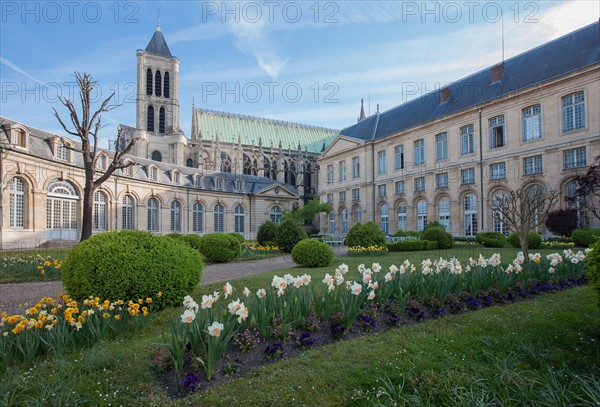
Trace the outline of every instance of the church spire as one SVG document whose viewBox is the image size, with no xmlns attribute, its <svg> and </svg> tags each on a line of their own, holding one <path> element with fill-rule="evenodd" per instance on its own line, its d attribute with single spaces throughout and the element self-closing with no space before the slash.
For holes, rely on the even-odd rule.
<svg viewBox="0 0 600 407">
<path fill-rule="evenodd" d="M 160 26 L 160 11 L 158 8 L 157 22 L 157 26 L 156 31 L 161 31 Z"/>
<path fill-rule="evenodd" d="M 364 99 L 361 99 L 361 107 L 360 114 L 357 120 L 358 121 L 364 120 L 366 118 L 364 110 Z"/>
</svg>

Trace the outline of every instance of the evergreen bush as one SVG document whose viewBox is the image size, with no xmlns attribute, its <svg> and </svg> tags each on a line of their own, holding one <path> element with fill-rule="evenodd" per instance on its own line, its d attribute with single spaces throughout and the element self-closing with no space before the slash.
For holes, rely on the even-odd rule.
<svg viewBox="0 0 600 407">
<path fill-rule="evenodd" d="M 294 218 L 290 218 L 284 219 L 277 227 L 275 239 L 280 249 L 286 253 L 290 253 L 295 245 L 300 241 L 307 238 L 307 234 Z"/>
<path fill-rule="evenodd" d="M 184 296 L 190 294 L 200 281 L 203 264 L 199 253 L 180 240 L 154 235 L 146 231 L 127 231 L 109 232 L 96 235 L 85 241 L 77 244 L 69 253 L 62 270 L 62 281 L 68 293 L 75 299 L 81 300 L 94 296 L 113 301 L 120 299 L 131 300 L 153 298 L 159 306 L 179 305 Z M 163 293 L 161 298 L 156 298 L 159 292 Z"/>
<path fill-rule="evenodd" d="M 433 227 L 424 230 L 422 237 L 423 240 L 436 241 L 438 245 L 438 249 L 448 249 L 454 246 L 454 240 L 452 235 L 444 230 L 443 228 Z"/>
<path fill-rule="evenodd" d="M 359 246 L 365 248 L 373 246 L 386 246 L 386 240 L 385 235 L 374 222 L 368 222 L 365 224 L 356 223 L 349 231 L 344 241 L 344 244 L 349 247 L 355 247 Z"/>
<path fill-rule="evenodd" d="M 316 267 L 325 267 L 330 265 L 333 259 L 334 255 L 333 249 L 327 244 L 315 239 L 303 239 L 295 245 L 291 252 L 293 261 L 303 267 L 313 268 Z"/>
<path fill-rule="evenodd" d="M 532 249 L 534 250 L 542 248 L 542 239 L 540 235 L 536 232 L 532 230 L 528 234 L 528 249 Z M 518 235 L 515 232 L 508 236 L 508 241 L 512 247 L 519 249 L 521 248 L 520 240 Z"/>
<path fill-rule="evenodd" d="M 420 251 L 429 250 L 434 250 L 438 248 L 437 242 L 433 241 L 421 240 L 409 240 L 405 241 L 402 241 L 390 244 L 387 246 L 389 252 Z"/>
<path fill-rule="evenodd" d="M 501 248 L 505 246 L 506 242 L 506 237 L 502 233 L 496 232 L 479 232 L 476 236 L 476 242 L 486 247 L 495 248 Z"/>
<path fill-rule="evenodd" d="M 600 229 L 582 228 L 578 229 L 572 230 L 571 237 L 574 243 L 578 246 L 583 247 L 587 247 L 593 244 L 600 239 Z"/>
<path fill-rule="evenodd" d="M 257 242 L 261 245 L 265 245 L 265 242 L 275 242 L 276 238 L 277 224 L 270 221 L 266 221 L 259 226 L 257 233 Z"/>
<path fill-rule="evenodd" d="M 241 243 L 234 237 L 224 233 L 215 232 L 208 234 L 202 238 L 201 249 L 201 253 L 203 254 L 207 261 L 212 262 L 226 263 L 231 261 L 241 254 Z"/>
</svg>

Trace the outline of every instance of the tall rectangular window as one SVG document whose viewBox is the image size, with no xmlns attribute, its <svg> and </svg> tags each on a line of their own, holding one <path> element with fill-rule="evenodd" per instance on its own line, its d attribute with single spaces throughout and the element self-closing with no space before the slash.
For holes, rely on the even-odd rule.
<svg viewBox="0 0 600 407">
<path fill-rule="evenodd" d="M 331 164 L 327 166 L 327 184 L 333 184 L 334 176 L 334 169 L 332 164 Z"/>
<path fill-rule="evenodd" d="M 563 160 L 564 168 L 567 169 L 574 168 L 583 167 L 587 165 L 586 154 L 586 147 L 581 147 L 575 149 L 565 150 L 563 153 Z"/>
<path fill-rule="evenodd" d="M 472 124 L 465 126 L 461 127 L 461 131 L 460 146 L 461 155 L 469 154 L 473 154 L 475 152 L 474 133 L 474 126 Z"/>
<path fill-rule="evenodd" d="M 381 174 L 385 173 L 387 165 L 386 152 L 387 151 L 383 150 L 378 152 L 378 173 Z"/>
<path fill-rule="evenodd" d="M 419 178 L 415 178 L 415 191 L 417 192 L 424 191 L 425 189 L 425 178 L 423 177 L 417 177 Z"/>
<path fill-rule="evenodd" d="M 582 90 L 568 95 L 562 98 L 563 131 L 565 132 L 586 127 L 585 126 L 585 116 L 584 93 Z"/>
<path fill-rule="evenodd" d="M 523 117 L 523 141 L 529 141 L 541 138 L 542 137 L 541 128 L 541 108 L 540 103 L 523 109 L 522 113 Z"/>
<path fill-rule="evenodd" d="M 345 181 L 346 179 L 346 170 L 345 161 L 341 161 L 340 163 L 339 161 L 339 181 Z"/>
<path fill-rule="evenodd" d="M 344 203 L 346 200 L 346 192 L 344 191 L 340 191 L 339 194 L 339 203 Z"/>
<path fill-rule="evenodd" d="M 439 188 L 443 188 L 448 187 L 448 173 L 446 172 L 444 173 L 442 173 L 436 174 L 436 187 Z"/>
<path fill-rule="evenodd" d="M 437 135 L 436 136 L 436 160 L 444 160 L 448 159 L 448 138 L 447 133 L 441 133 Z"/>
<path fill-rule="evenodd" d="M 329 233 L 334 234 L 332 233 L 336 233 L 335 226 L 335 215 L 332 211 L 329 215 Z"/>
<path fill-rule="evenodd" d="M 471 167 L 473 168 L 469 168 L 461 170 L 461 178 L 462 184 L 471 184 L 475 183 L 475 168 Z"/>
<path fill-rule="evenodd" d="M 415 166 L 416 165 L 421 165 L 425 163 L 425 156 L 424 141 L 423 139 L 419 139 L 414 142 Z"/>
<path fill-rule="evenodd" d="M 328 194 L 327 195 L 327 203 L 331 205 L 333 205 L 333 195 L 334 194 L 330 193 Z"/>
<path fill-rule="evenodd" d="M 359 178 L 360 176 L 360 164 L 359 157 L 355 157 L 352 159 L 353 167 L 353 178 Z"/>
<path fill-rule="evenodd" d="M 380 184 L 382 185 L 378 185 L 378 196 L 381 197 L 386 197 L 387 195 L 387 191 L 386 184 Z"/>
<path fill-rule="evenodd" d="M 537 174 L 542 173 L 542 156 L 538 154 L 537 156 L 527 157 L 523 159 L 523 171 L 525 175 Z"/>
<path fill-rule="evenodd" d="M 352 189 L 352 200 L 355 201 L 360 201 L 360 189 L 358 188 L 354 188 L 356 189 Z"/>
<path fill-rule="evenodd" d="M 504 115 L 500 115 L 489 119 L 490 148 L 492 149 L 502 147 L 506 145 L 506 140 L 504 120 Z"/>
<path fill-rule="evenodd" d="M 495 163 L 490 165 L 490 177 L 492 180 L 505 179 L 506 179 L 506 164 L 505 162 L 501 162 L 499 163 Z"/>
<path fill-rule="evenodd" d="M 400 195 L 405 193 L 405 181 L 396 181 L 395 184 L 395 193 L 396 195 Z"/>
<path fill-rule="evenodd" d="M 395 168 L 396 170 L 400 170 L 404 169 L 404 147 L 405 146 L 401 145 L 395 147 Z"/>
<path fill-rule="evenodd" d="M 398 230 L 405 231 L 407 230 L 407 212 L 406 205 L 399 205 L 397 211 L 397 226 Z"/>
</svg>

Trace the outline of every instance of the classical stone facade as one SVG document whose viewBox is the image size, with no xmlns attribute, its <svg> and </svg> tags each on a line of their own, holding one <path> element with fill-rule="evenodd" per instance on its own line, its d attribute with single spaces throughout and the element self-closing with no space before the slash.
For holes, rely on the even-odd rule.
<svg viewBox="0 0 600 407">
<path fill-rule="evenodd" d="M 565 198 L 574 193 L 574 177 L 585 172 L 600 151 L 600 91 L 599 24 L 595 23 L 490 68 L 469 76 L 438 90 L 384 112 L 364 118 L 354 125 L 342 130 L 339 136 L 320 157 L 319 193 L 321 201 L 331 203 L 335 210 L 321 218 L 322 231 L 344 233 L 356 222 L 375 221 L 388 235 L 400 230 L 421 230 L 428 222 L 439 221 L 455 236 L 473 236 L 479 231 L 507 232 L 503 220 L 491 211 L 491 202 L 507 191 L 533 187 L 560 192 L 560 207 L 577 207 L 581 226 L 600 227 L 599 221 L 585 212 L 577 202 L 567 202 Z"/>
<path fill-rule="evenodd" d="M 93 233 L 111 230 L 131 229 L 148 230 L 155 233 L 196 233 L 201 235 L 215 231 L 237 232 L 249 239 L 255 238 L 258 226 L 267 220 L 278 222 L 284 210 L 288 210 L 316 194 L 316 157 L 339 133 L 334 130 L 253 117 L 216 112 L 193 108 L 191 138 L 187 138 L 179 125 L 179 60 L 172 55 L 161 31 L 158 27 L 146 49 L 137 51 L 137 106 L 135 127 L 122 126 L 125 142 L 136 138 L 137 142 L 127 159 L 135 164 L 114 174 L 95 192 Z M 0 206 L 3 212 L 0 221 L 0 249 L 34 247 L 49 241 L 77 241 L 81 230 L 82 191 L 84 180 L 83 166 L 77 143 L 9 119 L 0 117 Z M 97 170 L 102 172 L 111 161 L 111 149 L 102 151 Z"/>
</svg>

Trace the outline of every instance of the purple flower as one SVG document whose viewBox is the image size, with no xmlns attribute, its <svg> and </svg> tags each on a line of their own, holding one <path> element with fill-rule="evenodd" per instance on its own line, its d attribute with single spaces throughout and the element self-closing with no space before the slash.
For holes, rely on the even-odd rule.
<svg viewBox="0 0 600 407">
<path fill-rule="evenodd" d="M 195 390 L 196 386 L 200 382 L 200 378 L 195 374 L 191 372 L 188 372 L 184 377 L 182 385 L 184 389 L 191 391 Z"/>
</svg>

